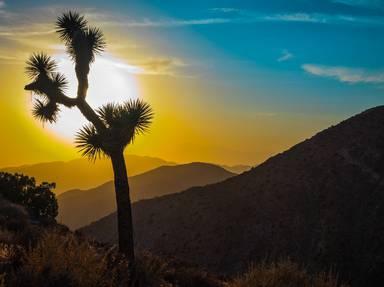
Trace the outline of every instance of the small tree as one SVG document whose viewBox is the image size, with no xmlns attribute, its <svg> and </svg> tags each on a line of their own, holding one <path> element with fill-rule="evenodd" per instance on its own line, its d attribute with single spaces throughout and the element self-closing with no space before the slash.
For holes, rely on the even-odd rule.
<svg viewBox="0 0 384 287">
<path fill-rule="evenodd" d="M 58 204 L 55 195 L 51 190 L 55 188 L 55 184 L 44 182 L 39 185 L 36 185 L 35 178 L 26 176 L 19 174 L 13 174 L 2 172 L 0 174 L 0 197 L 16 204 L 23 205 L 33 219 L 42 220 L 54 221 L 58 213 Z"/>
<path fill-rule="evenodd" d="M 75 12 L 68 12 L 59 17 L 56 23 L 56 31 L 65 45 L 67 53 L 74 63 L 78 84 L 77 97 L 70 97 L 65 94 L 67 83 L 64 75 L 56 72 L 57 65 L 53 59 L 42 53 L 32 55 L 27 64 L 26 71 L 33 81 L 24 88 L 33 92 L 39 97 L 33 109 L 33 115 L 41 121 L 56 122 L 60 104 L 70 108 L 77 107 L 89 123 L 79 131 L 76 137 L 76 143 L 83 155 L 93 160 L 103 155 L 109 157 L 112 162 L 117 207 L 119 242 L 119 250 L 129 258 L 132 268 L 134 264 L 134 247 L 130 197 L 126 166 L 123 151 L 128 144 L 132 143 L 136 135 L 146 132 L 153 118 L 153 112 L 149 105 L 140 100 L 130 100 L 122 104 L 109 103 L 96 110 L 92 109 L 86 101 L 88 86 L 88 76 L 91 64 L 95 59 L 96 54 L 103 52 L 106 45 L 103 34 L 98 28 L 90 27 L 84 17 Z"/>
</svg>

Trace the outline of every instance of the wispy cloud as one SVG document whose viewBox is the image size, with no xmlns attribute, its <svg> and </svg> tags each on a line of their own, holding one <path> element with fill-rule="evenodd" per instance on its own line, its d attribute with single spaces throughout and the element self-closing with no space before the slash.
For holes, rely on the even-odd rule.
<svg viewBox="0 0 384 287">
<path fill-rule="evenodd" d="M 139 67 L 138 74 L 159 75 L 167 75 L 174 76 L 178 73 L 175 71 L 188 65 L 180 59 L 176 58 L 150 58 L 143 60 L 134 62 L 135 66 Z"/>
<path fill-rule="evenodd" d="M 220 7 L 218 8 L 212 8 L 209 10 L 215 12 L 230 13 L 243 11 L 241 10 L 236 8 Z"/>
<path fill-rule="evenodd" d="M 380 7 L 383 8 L 384 6 L 384 2 L 381 0 L 333 0 L 334 3 L 339 3 L 351 6 L 367 7 L 376 8 Z"/>
<path fill-rule="evenodd" d="M 156 75 L 177 76 L 181 76 L 183 77 L 187 76 L 180 73 L 180 68 L 186 67 L 188 66 L 185 62 L 180 59 L 176 58 L 168 58 L 165 57 L 161 58 L 149 58 L 138 60 L 134 60 L 130 61 L 130 64 L 120 61 L 120 62 L 113 60 L 114 61 L 109 60 L 110 63 L 120 69 L 132 74 L 145 75 Z M 106 54 L 108 55 L 104 55 L 104 60 L 113 59 L 113 56 Z"/>
<path fill-rule="evenodd" d="M 5 6 L 5 1 L 2 1 L 0 0 L 0 9 L 4 8 Z"/>
<path fill-rule="evenodd" d="M 283 49 L 282 54 L 277 60 L 278 62 L 282 62 L 287 61 L 293 58 L 295 56 L 287 50 L 284 50 Z"/>
<path fill-rule="evenodd" d="M 269 16 L 265 16 L 264 19 L 267 20 L 274 21 L 295 22 L 305 22 L 322 23 L 326 23 L 328 18 L 327 16 L 318 14 L 297 13 L 292 13 L 290 14 L 277 14 Z"/>
<path fill-rule="evenodd" d="M 323 24 L 336 24 L 365 25 L 384 25 L 384 18 L 377 16 L 367 17 L 336 14 L 302 13 L 291 13 L 287 14 L 283 14 L 267 15 L 263 19 L 267 21 L 290 22 L 312 23 Z"/>
<path fill-rule="evenodd" d="M 331 78 L 335 79 L 341 82 L 353 84 L 361 83 L 374 84 L 380 84 L 384 83 L 384 71 L 378 71 L 368 70 L 360 68 L 354 68 L 335 66 L 327 66 L 312 64 L 303 64 L 302 67 L 304 71 L 313 75 L 322 77 Z"/>
<path fill-rule="evenodd" d="M 0 28 L 0 37 L 8 37 L 12 38 L 13 37 L 17 38 L 20 37 L 39 36 L 56 33 L 55 32 L 55 30 L 51 29 L 53 30 L 37 31 L 39 30 L 33 31 L 25 31 L 25 29 L 21 28 L 22 29 L 16 28 L 17 29 L 8 28 L 4 29 Z"/>
<path fill-rule="evenodd" d="M 220 24 L 229 23 L 233 22 L 233 19 L 225 18 L 204 18 L 200 19 L 176 19 L 154 20 L 148 19 L 140 20 L 136 20 L 114 21 L 107 21 L 101 23 L 108 26 L 133 27 L 179 27 L 184 26 L 203 25 Z"/>
<path fill-rule="evenodd" d="M 384 17 L 356 17 L 348 15 L 313 14 L 303 13 L 294 13 L 280 14 L 266 15 L 246 13 L 238 13 L 236 17 L 218 17 L 194 19 L 144 19 L 142 20 L 122 18 L 117 20 L 116 17 L 109 19 L 104 19 L 99 23 L 106 26 L 135 28 L 146 27 L 176 27 L 200 25 L 215 25 L 232 23 L 233 24 L 250 24 L 260 22 L 295 22 L 306 23 L 329 24 L 340 24 L 363 25 L 384 25 Z"/>
</svg>

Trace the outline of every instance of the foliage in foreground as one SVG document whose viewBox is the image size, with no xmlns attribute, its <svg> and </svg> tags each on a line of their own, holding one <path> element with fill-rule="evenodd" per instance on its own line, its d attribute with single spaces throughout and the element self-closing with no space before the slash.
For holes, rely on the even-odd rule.
<svg viewBox="0 0 384 287">
<path fill-rule="evenodd" d="M 246 273 L 233 280 L 224 280 L 190 265 L 174 260 L 161 258 L 146 252 L 140 253 L 136 264 L 136 278 L 130 278 L 129 273 L 128 262 L 114 248 L 90 242 L 81 237 L 63 230 L 54 230 L 48 232 L 44 232 L 37 244 L 30 248 L 6 244 L 0 245 L 0 273 L 6 286 L 12 287 L 23 286 L 28 282 L 28 286 L 32 287 L 91 286 L 128 286 L 133 280 L 134 286 L 141 287 L 347 287 L 338 283 L 335 277 L 323 274 L 312 276 L 297 265 L 289 261 L 284 261 L 277 263 L 255 265 Z M 8 268 L 3 267 L 8 263 Z"/>
<path fill-rule="evenodd" d="M 255 265 L 246 273 L 234 279 L 221 278 L 197 267 L 175 259 L 158 257 L 148 252 L 140 252 L 137 257 L 134 276 L 130 276 L 130 266 L 125 256 L 118 252 L 117 246 L 105 245 L 87 240 L 80 234 L 71 232 L 64 226 L 56 224 L 47 225 L 33 224 L 28 219 L 28 215 L 21 206 L 4 201 L 0 207 L 0 219 L 2 213 L 9 215 L 11 221 L 0 220 L 0 287 L 17 287 L 21 286 L 38 287 L 114 287 L 124 286 L 147 287 L 346 287 L 337 282 L 336 278 L 327 274 L 312 275 L 290 261 L 284 261 L 277 263 Z"/>
<path fill-rule="evenodd" d="M 55 188 L 55 184 L 44 182 L 37 186 L 35 179 L 21 174 L 12 174 L 4 172 L 0 172 L 0 200 L 1 198 L 24 207 L 32 218 L 41 221 L 54 221 L 58 213 L 58 204 L 55 195 L 51 190 Z"/>
<path fill-rule="evenodd" d="M 99 286 L 127 286 L 133 282 L 136 287 L 190 287 L 194 286 L 219 287 L 224 286 L 220 281 L 208 273 L 186 265 L 164 260 L 147 252 L 139 253 L 136 265 L 136 276 L 131 278 L 129 272 L 129 264 L 123 255 L 119 254 L 116 247 L 110 247 L 87 241 L 82 237 L 62 229 L 60 230 L 42 231 L 43 234 L 35 245 L 30 247 L 7 243 L 0 244 L 0 274 L 4 275 L 5 285 L 10 287 L 23 286 L 28 282 L 28 286 L 36 287 Z"/>
<path fill-rule="evenodd" d="M 252 266 L 246 273 L 233 280 L 229 286 L 232 287 L 339 287 L 347 287 L 339 283 L 336 277 L 332 276 L 332 274 L 321 273 L 316 275 L 311 275 L 303 269 L 299 268 L 299 265 L 288 260 L 275 263 L 266 264 L 264 263 Z"/>
<path fill-rule="evenodd" d="M 27 282 L 31 286 L 96 286 L 107 286 L 107 280 L 106 276 L 107 272 L 106 265 L 103 261 L 104 259 L 93 249 L 86 243 L 81 242 L 77 240 L 72 236 L 61 236 L 55 233 L 48 233 L 43 238 L 35 247 L 27 251 L 23 255 L 21 266 L 9 280 L 10 286 L 21 286 Z"/>
</svg>

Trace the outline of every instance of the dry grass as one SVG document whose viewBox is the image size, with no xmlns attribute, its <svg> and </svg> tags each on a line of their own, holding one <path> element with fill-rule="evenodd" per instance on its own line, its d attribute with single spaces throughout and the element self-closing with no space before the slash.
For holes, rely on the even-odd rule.
<svg viewBox="0 0 384 287">
<path fill-rule="evenodd" d="M 135 277 L 130 276 L 127 260 L 118 251 L 116 247 L 111 248 L 104 245 L 95 244 L 73 234 L 62 230 L 54 231 L 47 231 L 41 236 L 36 244 L 29 248 L 18 245 L 22 251 L 17 253 L 11 252 L 16 245 L 3 245 L 2 253 L 11 267 L 6 270 L 6 286 L 12 287 L 21 286 L 37 287 L 59 287 L 76 286 L 81 287 L 128 286 L 131 279 L 135 287 L 213 287 L 224 286 L 206 272 L 201 271 L 197 268 L 173 262 L 154 255 L 148 252 L 140 252 L 137 257 Z M 4 271 L 0 267 L 0 274 Z"/>
<path fill-rule="evenodd" d="M 21 267 L 17 270 L 10 283 L 10 286 L 23 286 L 27 281 L 29 286 L 33 287 L 56 286 L 108 286 L 106 277 L 107 271 L 107 265 L 104 258 L 97 253 L 95 249 L 85 242 L 81 242 L 72 235 L 61 235 L 57 233 L 46 233 L 39 243 L 24 254 Z"/>
<path fill-rule="evenodd" d="M 254 265 L 244 274 L 233 280 L 226 282 L 200 269 L 173 259 L 166 260 L 147 252 L 140 252 L 137 257 L 135 276 L 130 278 L 127 260 L 120 254 L 116 248 L 89 242 L 85 239 L 60 229 L 53 231 L 47 231 L 41 236 L 33 247 L 28 248 L 17 245 L 12 245 L 3 244 L 1 250 L 1 256 L 12 268 L 0 269 L 0 287 L 5 286 L 14 287 L 18 286 L 41 287 L 89 287 L 100 287 L 129 286 L 133 281 L 135 287 L 271 287 L 346 287 L 345 285 L 341 285 L 335 277 L 323 273 L 313 276 L 289 260 L 276 263 Z"/>
<path fill-rule="evenodd" d="M 323 273 L 312 276 L 302 269 L 296 264 L 288 260 L 276 263 L 266 264 L 265 263 L 252 266 L 246 273 L 229 283 L 228 287 L 347 287 L 339 283 L 336 277 L 332 276 L 332 274 L 328 274 Z"/>
</svg>

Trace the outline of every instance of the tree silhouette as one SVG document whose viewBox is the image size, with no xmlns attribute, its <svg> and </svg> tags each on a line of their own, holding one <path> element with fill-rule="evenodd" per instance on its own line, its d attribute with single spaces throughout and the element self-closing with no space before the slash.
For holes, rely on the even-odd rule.
<svg viewBox="0 0 384 287">
<path fill-rule="evenodd" d="M 61 105 L 71 108 L 76 106 L 89 122 L 77 133 L 75 141 L 82 154 L 93 161 L 103 155 L 110 158 L 112 162 L 117 207 L 119 240 L 119 250 L 129 258 L 132 268 L 134 264 L 134 249 L 130 194 L 125 161 L 123 151 L 128 144 L 132 143 L 137 135 L 147 131 L 152 120 L 153 114 L 151 107 L 147 104 L 140 100 L 130 100 L 121 104 L 109 103 L 96 110 L 92 109 L 86 101 L 88 86 L 88 76 L 91 65 L 94 61 L 96 55 L 104 51 L 106 44 L 101 30 L 89 26 L 87 20 L 80 14 L 70 11 L 59 17 L 56 23 L 56 30 L 66 47 L 66 52 L 74 63 L 78 84 L 77 97 L 70 97 L 65 94 L 65 90 L 68 84 L 64 75 L 56 72 L 57 64 L 53 59 L 43 53 L 33 54 L 27 62 L 26 71 L 33 81 L 25 86 L 25 90 L 31 91 L 39 97 L 33 108 L 33 115 L 39 120 L 52 123 L 57 121 Z"/>
<path fill-rule="evenodd" d="M 55 184 L 44 182 L 38 185 L 33 177 L 29 177 L 21 174 L 12 174 L 4 172 L 0 172 L 0 200 L 3 199 L 7 200 L 13 203 L 21 205 L 25 207 L 31 217 L 36 220 L 47 222 L 54 222 L 55 218 L 58 214 L 58 204 L 55 195 L 51 190 L 55 188 Z"/>
</svg>

